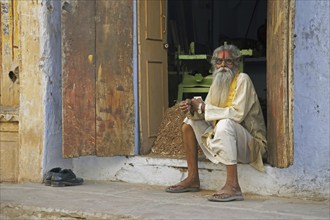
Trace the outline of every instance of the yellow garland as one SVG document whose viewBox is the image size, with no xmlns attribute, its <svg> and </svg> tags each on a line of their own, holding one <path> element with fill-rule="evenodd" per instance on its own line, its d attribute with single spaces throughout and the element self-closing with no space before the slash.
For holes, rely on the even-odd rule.
<svg viewBox="0 0 330 220">
<path fill-rule="evenodd" d="M 219 107 L 223 107 L 221 108 L 232 106 L 232 104 L 233 98 L 235 94 L 235 90 L 237 85 L 237 80 L 239 73 L 237 73 L 232 81 L 230 86 L 230 90 L 225 104 Z M 213 125 L 214 128 L 215 126 L 218 121 L 217 120 L 213 121 L 213 123 L 214 127 Z"/>
<path fill-rule="evenodd" d="M 222 107 L 228 107 L 232 105 L 232 101 L 235 94 L 235 90 L 237 85 L 237 80 L 239 73 L 237 73 L 232 81 L 230 86 L 230 90 L 228 95 L 227 100 L 224 106 L 219 106 Z"/>
</svg>

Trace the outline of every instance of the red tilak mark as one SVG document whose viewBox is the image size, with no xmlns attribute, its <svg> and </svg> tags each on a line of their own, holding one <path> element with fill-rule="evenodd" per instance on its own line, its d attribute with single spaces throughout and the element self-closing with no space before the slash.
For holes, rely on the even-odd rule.
<svg viewBox="0 0 330 220">
<path fill-rule="evenodd" d="M 221 51 L 220 57 L 223 59 L 225 58 L 225 51 Z"/>
</svg>

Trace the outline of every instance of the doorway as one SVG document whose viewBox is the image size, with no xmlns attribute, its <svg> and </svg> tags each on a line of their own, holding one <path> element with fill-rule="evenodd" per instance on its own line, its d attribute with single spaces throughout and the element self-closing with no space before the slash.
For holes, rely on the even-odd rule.
<svg viewBox="0 0 330 220">
<path fill-rule="evenodd" d="M 242 50 L 252 50 L 252 54 L 243 57 L 243 72 L 247 73 L 253 82 L 261 104 L 265 120 L 267 116 L 266 69 L 266 33 L 267 1 L 261 0 L 242 1 L 224 0 L 220 1 L 216 0 L 167 0 L 167 38 L 168 46 L 168 101 L 169 113 L 165 115 L 163 124 L 167 128 L 160 128 L 160 132 L 155 142 L 152 152 L 163 155 L 176 157 L 183 153 L 182 146 L 178 146 L 182 142 L 176 136 L 180 130 L 180 126 L 183 117 L 175 117 L 171 116 L 179 113 L 175 105 L 181 100 L 180 96 L 179 85 L 183 80 L 185 74 L 196 77 L 199 73 L 205 79 L 211 74 L 209 58 L 214 49 L 226 43 L 235 45 Z M 196 92 L 182 93 L 182 99 L 200 96 L 205 99 L 207 92 Z M 190 60 L 180 59 L 185 55 L 193 57 L 196 55 L 194 59 Z"/>
<path fill-rule="evenodd" d="M 177 101 L 178 84 L 182 81 L 182 74 L 183 70 L 194 74 L 199 71 L 204 75 L 209 74 L 210 62 L 199 62 L 199 66 L 195 61 L 185 65 L 182 61 L 178 60 L 178 54 L 202 54 L 211 55 L 214 49 L 226 43 L 231 44 L 235 44 L 240 49 L 252 49 L 253 55 L 244 57 L 244 72 L 248 73 L 255 85 L 261 104 L 266 101 L 266 29 L 267 7 L 267 1 L 262 0 L 242 1 L 222 0 L 224 1 L 210 0 L 193 0 L 189 1 L 181 0 L 168 0 L 168 44 L 169 42 L 168 55 L 169 89 L 169 107 L 173 106 Z M 184 94 L 183 98 L 195 96 L 197 94 Z M 197 64 L 192 67 L 191 63 Z"/>
<path fill-rule="evenodd" d="M 167 78 L 169 91 L 166 95 L 170 111 L 175 102 L 177 91 L 177 86 L 180 82 L 181 73 L 176 66 L 180 66 L 175 53 L 179 54 L 192 52 L 201 53 L 215 48 L 224 42 L 236 44 L 241 49 L 250 48 L 253 52 L 252 56 L 245 57 L 243 70 L 249 75 L 253 82 L 260 100 L 267 126 L 267 137 L 268 161 L 272 166 L 284 168 L 293 164 L 293 102 L 294 98 L 293 79 L 294 30 L 295 0 L 282 1 L 262 0 L 226 0 L 222 1 L 212 0 L 198 0 L 184 1 L 164 0 L 170 9 L 165 12 L 173 13 L 178 16 L 177 21 L 184 24 L 176 28 L 178 37 L 171 39 L 171 28 L 165 30 L 168 39 L 166 43 L 168 50 L 168 69 L 170 73 Z M 162 127 L 166 128 L 165 132 L 173 133 L 175 138 L 181 133 L 180 129 L 171 129 L 180 127 L 182 120 L 176 119 L 177 125 L 170 127 L 167 122 L 173 123 L 173 118 L 166 116 L 170 115 L 166 113 L 153 146 L 157 145 L 158 137 L 164 137 Z M 181 149 L 180 140 L 173 141 L 171 136 L 161 141 L 165 150 L 173 149 L 167 145 L 173 143 L 175 153 L 177 148 Z M 174 42 L 180 42 L 181 40 L 185 46 L 176 47 Z M 170 22 L 174 18 L 169 15 L 168 24 L 174 26 Z M 195 40 L 194 47 L 191 47 L 191 39 Z M 172 155 L 172 153 L 168 154 L 161 151 L 161 155 Z M 208 68 L 204 68 L 203 73 L 207 74 Z M 159 31 L 163 26 L 159 25 Z M 202 44 L 207 42 L 206 47 Z M 178 36 L 184 35 L 182 39 Z M 190 73 L 194 74 L 191 68 Z"/>
</svg>

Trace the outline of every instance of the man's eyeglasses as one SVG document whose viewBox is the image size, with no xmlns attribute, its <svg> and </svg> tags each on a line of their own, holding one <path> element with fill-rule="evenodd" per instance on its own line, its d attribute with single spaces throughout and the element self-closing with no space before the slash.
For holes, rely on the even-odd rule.
<svg viewBox="0 0 330 220">
<path fill-rule="evenodd" d="M 228 59 L 214 58 L 215 64 L 220 65 L 222 64 L 223 61 L 226 65 L 232 65 L 233 63 L 233 59 Z"/>
</svg>

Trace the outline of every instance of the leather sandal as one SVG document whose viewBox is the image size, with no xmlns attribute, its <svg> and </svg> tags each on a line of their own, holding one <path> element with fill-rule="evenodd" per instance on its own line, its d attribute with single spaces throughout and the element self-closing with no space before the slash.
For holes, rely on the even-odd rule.
<svg viewBox="0 0 330 220">
<path fill-rule="evenodd" d="M 173 185 L 175 186 L 171 186 L 165 189 L 167 190 L 164 191 L 171 193 L 177 193 L 192 192 L 196 192 L 200 191 L 200 187 L 186 187 L 179 185 Z"/>
<path fill-rule="evenodd" d="M 217 193 L 215 194 L 214 194 L 208 198 L 209 201 L 218 202 L 223 202 L 236 201 L 240 201 L 244 200 L 242 193 L 238 194 L 219 193 L 219 194 Z"/>
</svg>

